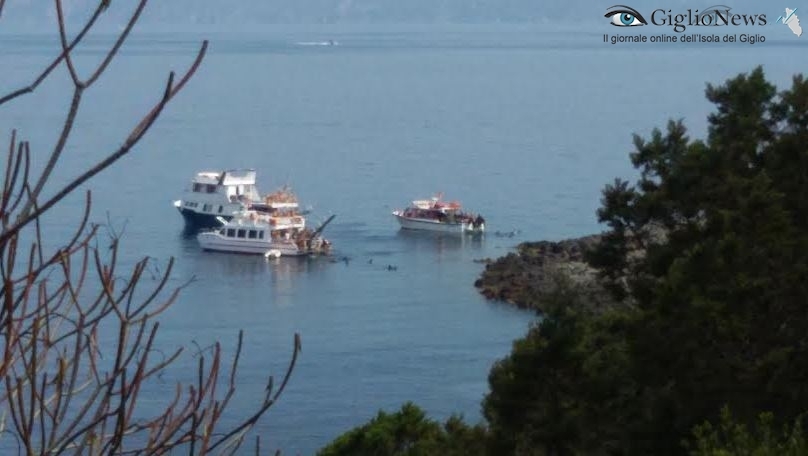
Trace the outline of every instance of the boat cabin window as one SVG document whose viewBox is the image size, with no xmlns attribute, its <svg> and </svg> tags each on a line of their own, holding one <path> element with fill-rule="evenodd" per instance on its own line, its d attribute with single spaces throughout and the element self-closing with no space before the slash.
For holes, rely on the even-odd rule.
<svg viewBox="0 0 808 456">
<path fill-rule="evenodd" d="M 218 213 L 222 213 L 223 209 L 223 206 L 221 205 L 219 205 L 218 209 Z"/>
<path fill-rule="evenodd" d="M 226 234 L 226 230 L 224 229 L 220 229 L 219 232 L 220 235 L 225 236 Z"/>
<path fill-rule="evenodd" d="M 205 204 L 203 207 L 203 212 L 207 212 L 211 211 L 212 207 L 213 206 L 209 204 Z"/>
<path fill-rule="evenodd" d="M 216 187 L 218 187 L 214 184 L 210 184 L 194 183 L 193 186 L 192 190 L 193 192 L 204 193 L 215 193 L 216 191 Z"/>
<path fill-rule="evenodd" d="M 255 239 L 257 235 L 256 230 L 249 230 L 248 234 L 248 238 L 251 239 Z"/>
<path fill-rule="evenodd" d="M 227 229 L 227 237 L 235 237 L 235 229 L 234 229 L 230 228 L 232 229 Z"/>
<path fill-rule="evenodd" d="M 264 239 L 264 231 L 258 231 L 258 238 L 260 239 Z"/>
<path fill-rule="evenodd" d="M 244 229 L 239 229 L 237 232 L 237 237 L 240 238 L 245 238 L 246 230 Z"/>
</svg>

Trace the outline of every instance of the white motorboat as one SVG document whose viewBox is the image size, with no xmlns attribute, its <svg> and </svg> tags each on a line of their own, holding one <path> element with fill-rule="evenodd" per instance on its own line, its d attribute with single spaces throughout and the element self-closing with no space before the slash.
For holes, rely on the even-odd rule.
<svg viewBox="0 0 808 456">
<path fill-rule="evenodd" d="M 203 250 L 250 254 L 259 254 L 267 256 L 300 256 L 314 254 L 329 254 L 332 243 L 321 237 L 322 230 L 334 217 L 333 215 L 328 219 L 316 230 L 312 231 L 305 228 L 299 223 L 291 218 L 287 219 L 274 217 L 264 213 L 250 210 L 239 212 L 229 221 L 222 219 L 218 222 L 222 225 L 216 229 L 202 232 L 197 235 L 197 239 Z"/>
<path fill-rule="evenodd" d="M 463 211 L 460 203 L 456 201 L 447 202 L 441 201 L 441 194 L 428 200 L 414 200 L 409 207 L 402 210 L 395 210 L 393 214 L 403 229 L 434 231 L 452 233 L 483 233 L 485 229 L 485 219 L 480 215 L 471 214 Z"/>
</svg>

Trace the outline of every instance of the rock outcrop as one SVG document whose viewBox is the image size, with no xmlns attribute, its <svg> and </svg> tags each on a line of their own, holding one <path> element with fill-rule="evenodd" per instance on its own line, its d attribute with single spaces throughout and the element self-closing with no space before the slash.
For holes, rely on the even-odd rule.
<svg viewBox="0 0 808 456">
<path fill-rule="evenodd" d="M 496 260 L 484 260 L 486 266 L 480 278 L 475 282 L 475 286 L 487 298 L 511 303 L 521 308 L 532 309 L 542 312 L 542 299 L 556 289 L 562 281 L 570 285 L 583 294 L 584 300 L 594 311 L 606 308 L 614 304 L 609 294 L 601 284 L 596 271 L 585 262 L 584 253 L 595 246 L 601 240 L 601 235 L 591 235 L 583 237 L 555 242 L 550 241 L 526 242 L 519 245 L 516 252 L 512 252 Z"/>
</svg>

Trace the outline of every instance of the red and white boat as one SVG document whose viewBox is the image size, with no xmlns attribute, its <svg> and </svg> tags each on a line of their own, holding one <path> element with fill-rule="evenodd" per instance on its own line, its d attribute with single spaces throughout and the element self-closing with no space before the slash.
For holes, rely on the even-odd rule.
<svg viewBox="0 0 808 456">
<path fill-rule="evenodd" d="M 453 233 L 483 233 L 485 229 L 485 220 L 480 214 L 473 214 L 463 211 L 461 204 L 457 201 L 443 202 L 440 194 L 428 200 L 414 200 L 410 206 L 402 210 L 396 210 L 392 213 L 398 221 L 402 229 L 423 230 Z"/>
</svg>

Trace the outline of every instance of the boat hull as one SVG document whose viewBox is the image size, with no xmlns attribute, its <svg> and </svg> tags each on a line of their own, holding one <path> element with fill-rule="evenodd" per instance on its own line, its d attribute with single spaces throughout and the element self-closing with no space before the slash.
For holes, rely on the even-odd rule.
<svg viewBox="0 0 808 456">
<path fill-rule="evenodd" d="M 214 228 L 221 226 L 221 222 L 217 219 L 217 215 L 200 213 L 186 208 L 180 207 L 178 209 L 184 220 L 187 228 L 197 229 Z M 218 215 L 223 219 L 228 220 L 232 219 L 232 216 Z"/>
<path fill-rule="evenodd" d="M 260 255 L 265 255 L 269 252 L 274 250 L 280 252 L 280 256 L 303 256 L 308 254 L 292 242 L 268 242 L 264 240 L 233 239 L 222 236 L 216 232 L 204 232 L 197 235 L 197 239 L 203 250 L 233 253 Z"/>
<path fill-rule="evenodd" d="M 398 221 L 402 229 L 432 231 L 438 232 L 459 234 L 468 233 L 468 234 L 483 233 L 485 229 L 484 223 L 476 227 L 469 223 L 460 222 L 456 223 L 442 222 L 434 220 L 405 217 L 396 212 L 392 213 Z"/>
</svg>

